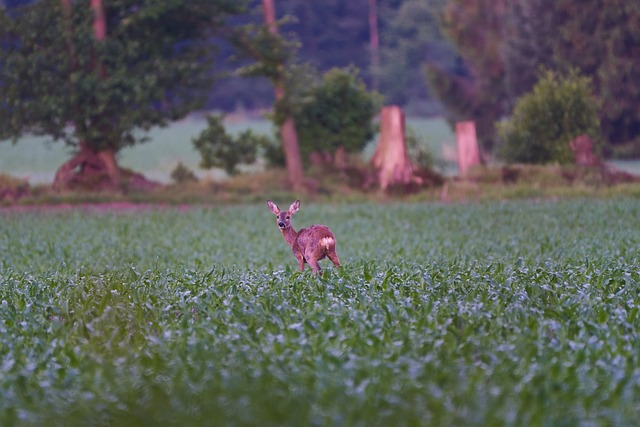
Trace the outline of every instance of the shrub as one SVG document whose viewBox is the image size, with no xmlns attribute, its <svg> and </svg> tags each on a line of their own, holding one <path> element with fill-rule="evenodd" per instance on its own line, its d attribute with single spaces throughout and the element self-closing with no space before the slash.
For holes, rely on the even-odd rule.
<svg viewBox="0 0 640 427">
<path fill-rule="evenodd" d="M 243 132 L 236 137 L 227 134 L 222 123 L 223 116 L 207 116 L 208 125 L 199 136 L 192 141 L 196 149 L 200 152 L 201 158 L 200 166 L 204 168 L 221 167 L 230 175 L 237 173 L 237 166 L 240 164 L 249 164 L 255 162 L 257 153 L 257 147 L 266 145 L 265 137 L 255 134 L 249 130 Z"/>
<path fill-rule="evenodd" d="M 195 182 L 199 181 L 194 172 L 181 162 L 179 162 L 171 173 L 171 177 L 175 183 L 182 184 L 180 183 Z"/>
<path fill-rule="evenodd" d="M 406 142 L 408 154 L 412 162 L 421 170 L 432 170 L 436 165 L 436 157 L 430 148 L 427 142 L 424 138 L 420 138 L 416 132 L 410 127 L 406 127 Z"/>
<path fill-rule="evenodd" d="M 294 116 L 299 139 L 300 150 L 303 161 L 307 162 L 311 153 L 315 151 L 333 153 L 342 146 L 349 153 L 360 152 L 375 133 L 373 118 L 377 112 L 381 103 L 380 97 L 377 93 L 367 91 L 366 86 L 358 76 L 357 70 L 353 68 L 342 69 L 334 68 L 323 75 L 321 81 L 306 89 L 306 96 L 299 97 L 302 101 L 300 108 L 294 109 Z"/>
<path fill-rule="evenodd" d="M 590 78 L 579 76 L 574 70 L 564 77 L 552 71 L 546 71 L 531 92 L 521 97 L 516 104 L 510 120 L 497 124 L 498 131 L 502 144 L 500 156 L 508 162 L 529 163 L 538 164 L 554 162 L 569 163 L 574 159 L 568 143 L 579 135 L 587 135 L 596 141 L 600 140 L 600 124 L 598 114 L 598 102 L 590 91 L 591 82 Z"/>
<path fill-rule="evenodd" d="M 28 181 L 21 179 L 2 173 L 0 173 L 0 204 L 6 202 L 14 202 L 30 193 L 31 189 Z"/>
</svg>

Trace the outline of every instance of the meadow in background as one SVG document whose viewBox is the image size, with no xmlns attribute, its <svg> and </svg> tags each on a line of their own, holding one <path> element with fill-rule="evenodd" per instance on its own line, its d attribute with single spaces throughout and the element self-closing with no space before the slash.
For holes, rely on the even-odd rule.
<svg viewBox="0 0 640 427">
<path fill-rule="evenodd" d="M 192 143 L 192 139 L 200 134 L 207 124 L 205 118 L 191 116 L 166 128 L 156 128 L 149 133 L 150 141 L 123 149 L 119 155 L 121 165 L 141 173 L 151 179 L 164 183 L 171 182 L 171 173 L 180 161 L 201 177 L 206 175 L 214 179 L 223 179 L 225 174 L 220 171 L 207 171 L 199 168 L 200 158 Z M 27 178 L 31 184 L 47 184 L 52 182 L 57 168 L 70 158 L 69 148 L 62 143 L 46 143 L 44 138 L 23 138 L 16 146 L 7 141 L 0 143 L 0 171 L 19 178 Z M 440 163 L 450 162 L 451 150 L 455 150 L 455 137 L 444 120 L 437 118 L 429 119 L 413 118 L 407 120 L 407 125 L 413 129 L 423 142 L 428 144 L 429 148 Z M 257 134 L 273 135 L 272 123 L 265 119 L 234 119 L 230 117 L 225 122 L 225 128 L 231 134 L 237 134 L 249 128 Z M 375 139 L 365 151 L 364 157 L 370 156 L 377 142 Z M 448 159 L 443 158 L 444 151 L 450 154 Z"/>
</svg>

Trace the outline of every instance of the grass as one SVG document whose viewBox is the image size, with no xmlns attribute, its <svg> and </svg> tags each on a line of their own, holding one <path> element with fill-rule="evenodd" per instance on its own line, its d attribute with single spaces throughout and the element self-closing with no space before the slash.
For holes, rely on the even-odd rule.
<svg viewBox="0 0 640 427">
<path fill-rule="evenodd" d="M 0 228 L 0 425 L 349 425 L 635 425 L 640 407 L 640 271 L 640 200 L 619 197 L 608 200 L 532 201 L 467 205 L 397 204 L 304 205 L 293 221 L 298 227 L 321 221 L 335 231 L 343 267 L 339 272 L 323 262 L 326 272 L 320 277 L 295 271 L 296 263 L 264 204 L 210 208 L 141 208 L 135 211 L 69 210 L 2 213 Z"/>
</svg>

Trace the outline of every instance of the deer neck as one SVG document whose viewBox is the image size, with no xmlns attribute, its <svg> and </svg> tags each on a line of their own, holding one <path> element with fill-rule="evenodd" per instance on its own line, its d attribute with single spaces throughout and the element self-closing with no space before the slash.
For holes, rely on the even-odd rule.
<svg viewBox="0 0 640 427">
<path fill-rule="evenodd" d="M 293 247 L 297 239 L 298 235 L 298 234 L 292 226 L 289 227 L 285 229 L 281 229 L 282 234 L 285 240 L 290 247 Z"/>
</svg>

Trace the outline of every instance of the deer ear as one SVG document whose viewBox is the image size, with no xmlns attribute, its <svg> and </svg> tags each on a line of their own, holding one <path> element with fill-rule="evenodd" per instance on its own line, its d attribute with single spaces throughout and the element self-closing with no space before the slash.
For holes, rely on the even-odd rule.
<svg viewBox="0 0 640 427">
<path fill-rule="evenodd" d="M 268 200 L 267 203 L 268 206 L 272 213 L 276 214 L 277 216 L 280 212 L 280 210 L 278 206 L 270 200 Z"/>
<path fill-rule="evenodd" d="M 298 200 L 294 201 L 289 208 L 289 213 L 292 214 L 296 213 L 299 210 L 300 206 L 300 201 Z"/>
</svg>

